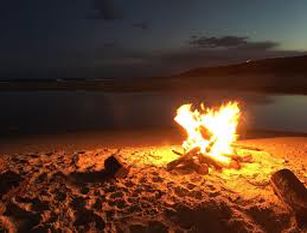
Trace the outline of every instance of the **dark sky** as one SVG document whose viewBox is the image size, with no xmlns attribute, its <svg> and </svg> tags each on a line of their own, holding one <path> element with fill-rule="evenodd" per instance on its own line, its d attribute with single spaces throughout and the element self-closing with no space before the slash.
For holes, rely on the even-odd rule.
<svg viewBox="0 0 307 233">
<path fill-rule="evenodd" d="M 213 1 L 203 0 L 87 0 L 2 0 L 0 10 L 0 28 L 1 32 L 0 43 L 0 76 L 41 77 L 69 76 L 80 77 L 116 77 L 147 76 L 174 73 L 196 67 L 230 63 L 268 57 L 297 55 L 304 54 L 307 49 L 307 0 L 301 0 L 217 0 Z"/>
</svg>

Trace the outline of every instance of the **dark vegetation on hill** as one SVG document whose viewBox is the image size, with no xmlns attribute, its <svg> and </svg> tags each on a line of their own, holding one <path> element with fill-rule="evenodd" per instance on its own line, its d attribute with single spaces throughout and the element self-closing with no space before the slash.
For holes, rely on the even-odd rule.
<svg viewBox="0 0 307 233">
<path fill-rule="evenodd" d="M 307 94 L 307 56 L 302 56 L 298 57 L 287 57 L 267 59 L 255 61 L 249 61 L 244 63 L 225 66 L 212 67 L 196 68 L 172 77 L 177 82 L 187 87 L 210 88 L 224 89 L 222 88 L 264 92 L 270 92 L 304 94 Z"/>
<path fill-rule="evenodd" d="M 307 56 L 300 56 L 298 57 L 284 57 L 245 62 L 240 64 L 236 64 L 224 66 L 208 67 L 196 68 L 176 75 L 146 78 L 112 79 L 106 79 L 102 78 L 94 79 L 75 79 L 73 78 L 41 80 L 43 79 L 29 79 L 25 80 L 17 79 L 0 79 L 0 91 L 9 91 L 56 90 L 76 90 L 99 91 L 121 92 L 138 91 L 169 91 L 174 90 L 178 91 L 190 89 L 221 89 L 250 91 L 270 93 L 303 94 L 307 94 Z"/>
</svg>

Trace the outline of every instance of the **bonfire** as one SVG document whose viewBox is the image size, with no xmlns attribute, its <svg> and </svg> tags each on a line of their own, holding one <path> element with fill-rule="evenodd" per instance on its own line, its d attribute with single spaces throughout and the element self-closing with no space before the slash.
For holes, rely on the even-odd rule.
<svg viewBox="0 0 307 233">
<path fill-rule="evenodd" d="M 209 165 L 218 169 L 225 168 L 240 168 L 240 162 L 251 162 L 251 156 L 240 156 L 236 152 L 238 145 L 235 144 L 239 136 L 237 132 L 237 128 L 241 114 L 238 102 L 229 102 L 217 108 L 207 108 L 204 104 L 200 104 L 200 109 L 192 109 L 192 104 L 184 104 L 177 109 L 177 114 L 174 120 L 185 130 L 187 137 L 182 144 L 183 149 L 184 151 L 179 159 L 168 164 L 168 169 L 194 167 L 192 168 L 201 173 L 207 173 Z"/>
</svg>

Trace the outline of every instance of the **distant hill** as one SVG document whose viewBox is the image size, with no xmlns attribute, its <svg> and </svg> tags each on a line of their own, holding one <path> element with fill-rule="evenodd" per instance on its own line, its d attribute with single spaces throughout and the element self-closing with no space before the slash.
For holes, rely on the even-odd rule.
<svg viewBox="0 0 307 233">
<path fill-rule="evenodd" d="M 45 90 L 76 90 L 93 91 L 116 92 L 173 91 L 179 91 L 200 89 L 204 90 L 209 89 L 220 89 L 250 91 L 272 93 L 297 94 L 307 94 L 307 56 L 301 56 L 297 57 L 287 57 L 275 58 L 253 61 L 248 61 L 243 63 L 224 66 L 208 67 L 197 68 L 176 75 L 150 78 L 108 79 L 101 78 L 91 79 L 57 78 L 45 80 L 40 79 L 24 80 L 16 80 L 5 79 L 0 80 L 0 91 L 22 91 Z"/>
<path fill-rule="evenodd" d="M 286 57 L 274 58 L 252 61 L 250 60 L 246 62 L 238 64 L 223 66 L 212 67 L 200 68 L 193 69 L 178 75 L 179 76 L 187 76 L 212 75 L 217 75 L 215 76 L 224 75 L 251 74 L 266 74 L 268 73 L 277 75 L 296 74 L 307 74 L 307 55 L 303 56 L 293 57 Z"/>
<path fill-rule="evenodd" d="M 269 92 L 277 92 L 290 93 L 307 94 L 307 56 L 301 56 L 297 57 L 290 57 L 274 58 L 254 61 L 250 61 L 238 64 L 223 66 L 199 68 L 193 69 L 183 73 L 169 77 L 178 86 L 184 85 L 182 86 L 193 88 L 213 88 L 250 90 L 254 91 Z"/>
</svg>

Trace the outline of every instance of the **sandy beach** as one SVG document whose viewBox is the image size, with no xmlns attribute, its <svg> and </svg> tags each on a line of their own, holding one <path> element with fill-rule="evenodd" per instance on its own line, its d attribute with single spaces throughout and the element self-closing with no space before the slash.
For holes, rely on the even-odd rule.
<svg viewBox="0 0 307 233">
<path fill-rule="evenodd" d="M 250 135 L 253 139 L 242 140 L 239 144 L 258 149 L 242 152 L 251 154 L 254 162 L 242 164 L 241 169 L 224 169 L 220 171 L 211 168 L 208 175 L 201 175 L 194 172 L 181 173 L 167 171 L 165 165 L 179 156 L 173 150 L 181 151 L 181 136 L 172 131 L 135 131 L 95 133 L 73 133 L 61 135 L 35 136 L 1 141 L 0 151 L 1 155 L 1 170 L 0 183 L 1 187 L 0 228 L 3 232 L 177 232 L 288 232 L 305 232 L 303 228 L 297 225 L 294 214 L 276 196 L 270 184 L 271 173 L 283 168 L 290 168 L 306 187 L 307 181 L 306 171 L 307 163 L 307 137 L 290 136 L 271 133 L 255 133 Z M 106 159 L 115 154 L 120 157 L 129 170 L 125 176 L 104 178 L 101 174 Z"/>
</svg>

